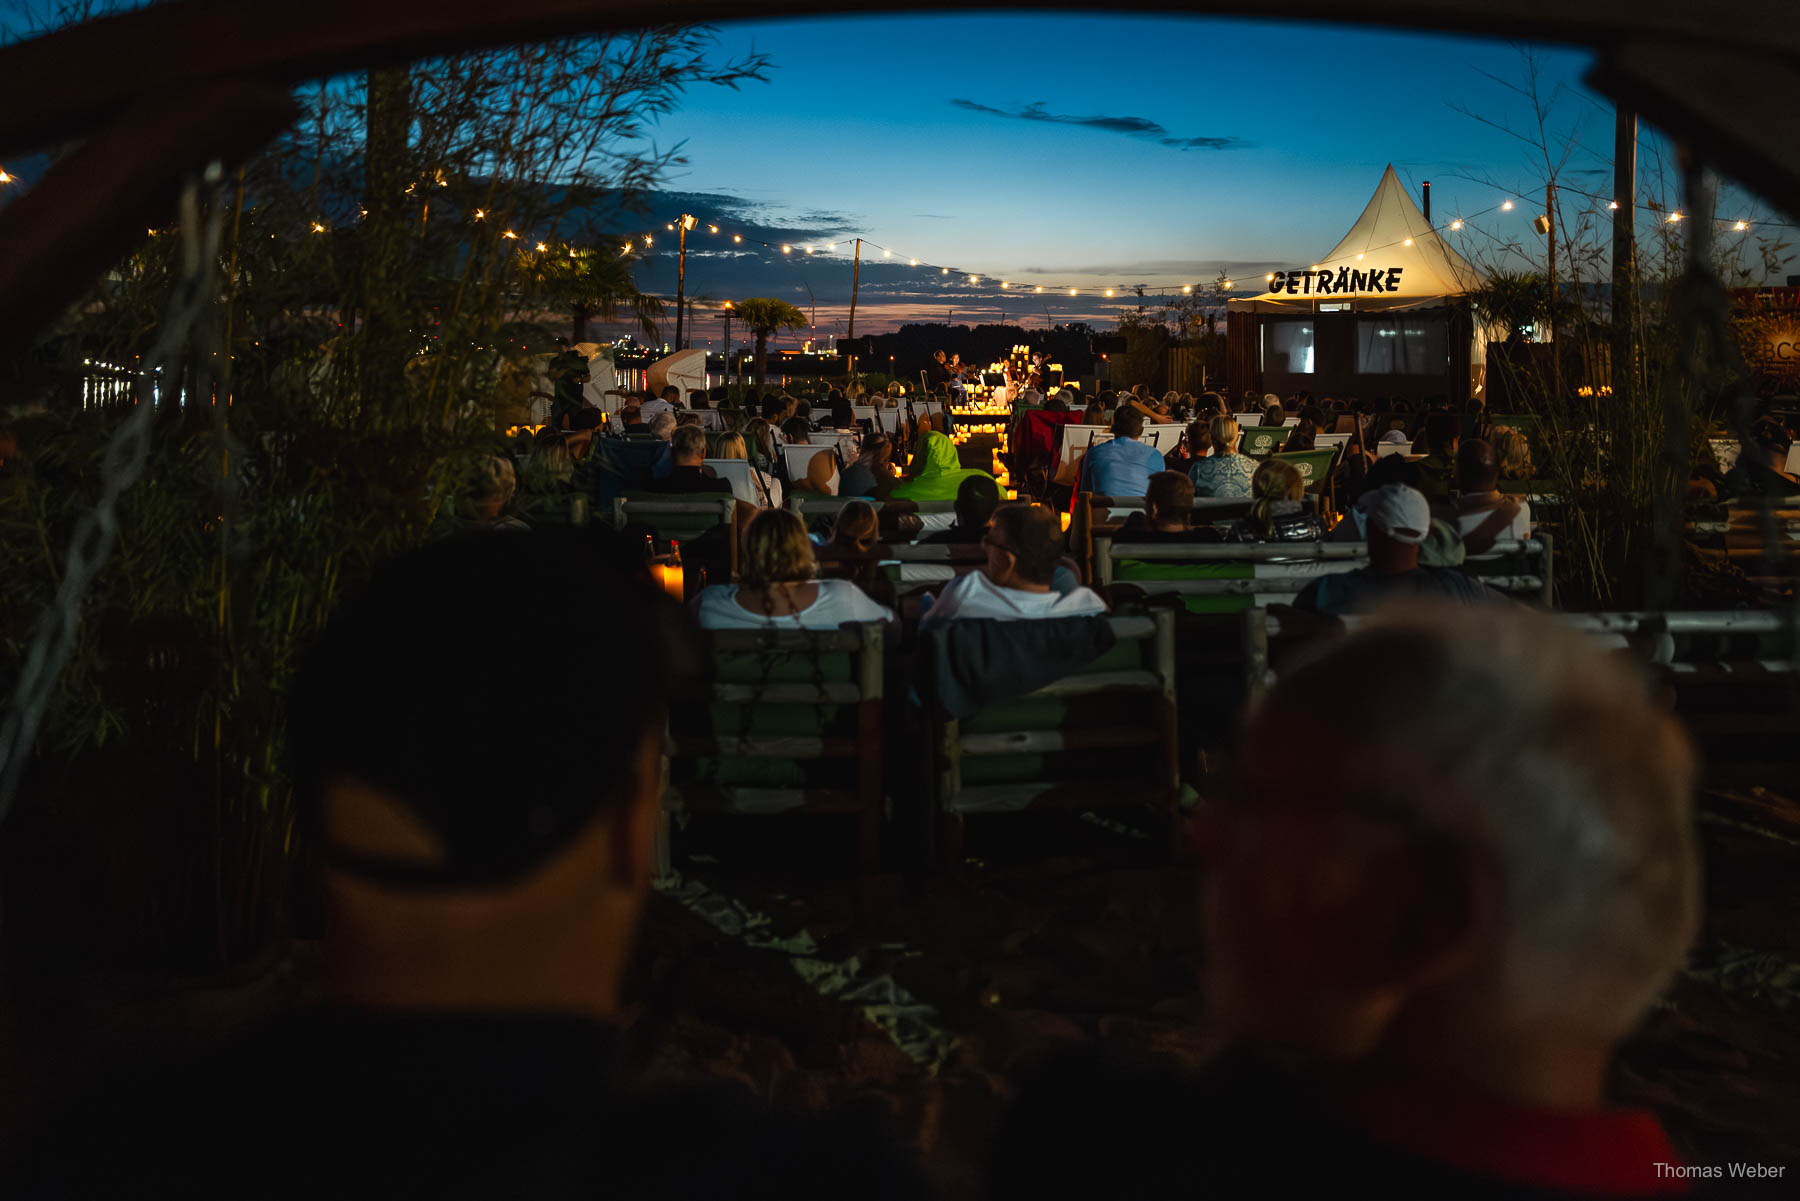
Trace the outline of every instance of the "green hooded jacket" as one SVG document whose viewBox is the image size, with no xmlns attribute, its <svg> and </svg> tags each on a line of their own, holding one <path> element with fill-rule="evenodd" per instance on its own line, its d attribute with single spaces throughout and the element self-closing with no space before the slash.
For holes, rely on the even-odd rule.
<svg viewBox="0 0 1800 1201">
<path fill-rule="evenodd" d="M 914 465 L 923 464 L 917 475 L 895 486 L 890 494 L 892 498 L 919 501 L 954 501 L 962 480 L 974 476 L 992 479 L 989 473 L 976 469 L 961 468 L 957 449 L 948 436 L 934 430 L 924 435 L 920 450 L 914 457 Z"/>
</svg>

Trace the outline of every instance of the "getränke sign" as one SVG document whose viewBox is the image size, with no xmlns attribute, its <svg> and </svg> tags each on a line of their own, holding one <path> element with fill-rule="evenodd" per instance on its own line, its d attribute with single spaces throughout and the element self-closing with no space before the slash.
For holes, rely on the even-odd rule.
<svg viewBox="0 0 1800 1201">
<path fill-rule="evenodd" d="M 1276 272 L 1268 283 L 1270 293 L 1300 296 L 1344 296 L 1360 294 L 1390 294 L 1399 292 L 1403 267 L 1394 267 L 1365 270 L 1342 267 L 1334 269 Z"/>
</svg>

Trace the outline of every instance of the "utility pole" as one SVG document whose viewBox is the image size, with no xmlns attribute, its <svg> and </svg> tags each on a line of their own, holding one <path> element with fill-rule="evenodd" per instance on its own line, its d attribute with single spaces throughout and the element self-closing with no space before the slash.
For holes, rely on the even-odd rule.
<svg viewBox="0 0 1800 1201">
<path fill-rule="evenodd" d="M 853 285 L 847 325 L 846 340 L 855 340 L 855 319 L 858 297 L 860 269 L 860 248 L 862 240 L 859 236 L 855 241 L 853 264 Z M 847 370 L 850 376 L 854 378 L 855 357 L 853 353 L 849 357 Z"/>
<path fill-rule="evenodd" d="M 1635 310 L 1635 248 L 1634 244 L 1636 160 L 1638 124 L 1637 114 L 1620 109 L 1616 111 L 1613 203 L 1613 231 L 1611 299 L 1612 329 L 1610 373 L 1614 404 L 1629 406 L 1633 401 L 1637 377 L 1634 344 Z"/>
<path fill-rule="evenodd" d="M 688 232 L 698 224 L 696 217 L 684 213 L 679 220 L 678 288 L 677 293 L 677 324 L 674 350 L 678 351 L 683 350 L 684 322 L 686 237 Z"/>
<path fill-rule="evenodd" d="M 726 377 L 726 382 L 730 384 L 731 358 L 731 328 L 732 312 L 734 307 L 732 302 L 726 301 L 723 306 L 724 334 L 724 357 Z"/>
</svg>

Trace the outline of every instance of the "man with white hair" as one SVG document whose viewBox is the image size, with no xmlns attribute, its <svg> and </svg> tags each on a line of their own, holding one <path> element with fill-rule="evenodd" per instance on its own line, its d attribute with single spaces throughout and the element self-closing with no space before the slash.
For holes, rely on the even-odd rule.
<svg viewBox="0 0 1800 1201">
<path fill-rule="evenodd" d="M 1420 565 L 1420 550 L 1431 534 L 1431 507 L 1423 493 L 1407 484 L 1392 483 L 1365 493 L 1356 503 L 1366 522 L 1370 564 L 1349 572 L 1322 575 L 1307 585 L 1297 596 L 1293 606 L 1301 611 L 1332 615 L 1366 612 L 1386 600 L 1406 596 L 1436 596 L 1472 603 L 1504 599 L 1484 584 L 1454 568 Z"/>
<path fill-rule="evenodd" d="M 678 425 L 678 419 L 672 411 L 665 411 L 652 418 L 649 423 L 650 432 L 660 439 L 668 442 Z"/>
<path fill-rule="evenodd" d="M 994 1196 L 1338 1196 L 1350 1189 L 1400 1199 L 1647 1197 L 1685 1191 L 1676 1156 L 1654 1116 L 1608 1106 L 1606 1079 L 1613 1054 L 1682 964 L 1698 922 L 1699 895 L 1690 742 L 1632 669 L 1548 618 L 1518 609 L 1475 610 L 1438 601 L 1394 606 L 1323 656 L 1285 673 L 1247 725 L 1236 783 L 1199 811 L 1194 826 L 1206 873 L 1206 997 L 1214 1025 L 1235 1047 L 1201 1076 L 1073 1058 L 1027 1089 L 996 1150 Z M 1293 769 L 1293 730 L 1317 730 L 1310 752 L 1337 769 L 1329 784 Z M 1316 721 L 1318 695 L 1355 679 L 1359 702 L 1322 727 Z"/>
</svg>

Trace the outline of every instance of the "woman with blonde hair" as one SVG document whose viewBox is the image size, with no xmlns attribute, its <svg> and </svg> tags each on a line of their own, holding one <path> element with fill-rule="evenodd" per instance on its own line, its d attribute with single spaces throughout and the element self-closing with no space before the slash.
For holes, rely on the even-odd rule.
<svg viewBox="0 0 1800 1201">
<path fill-rule="evenodd" d="M 777 508 L 782 506 L 783 494 L 781 482 L 771 474 L 764 472 L 755 462 L 751 462 L 752 482 L 762 507 Z M 749 460 L 748 446 L 743 435 L 734 431 L 717 437 L 714 457 L 722 459 Z"/>
<path fill-rule="evenodd" d="M 1261 542 L 1317 541 L 1323 538 L 1325 531 L 1319 518 L 1303 510 L 1304 480 L 1293 464 L 1284 460 L 1270 457 L 1257 468 L 1252 479 L 1253 506 L 1249 514 L 1234 524 L 1230 537 L 1232 541 Z"/>
<path fill-rule="evenodd" d="M 1196 497 L 1245 498 L 1250 496 L 1254 465 L 1248 457 L 1238 453 L 1240 430 L 1238 422 L 1229 415 L 1214 416 L 1210 424 L 1211 455 L 1191 462 L 1188 472 Z"/>
<path fill-rule="evenodd" d="M 700 626 L 710 629 L 833 629 L 846 622 L 894 621 L 895 612 L 876 603 L 848 580 L 820 580 L 813 546 L 798 515 L 785 510 L 771 509 L 760 511 L 747 527 L 739 563 L 739 583 L 709 586 L 693 602 Z"/>
</svg>

